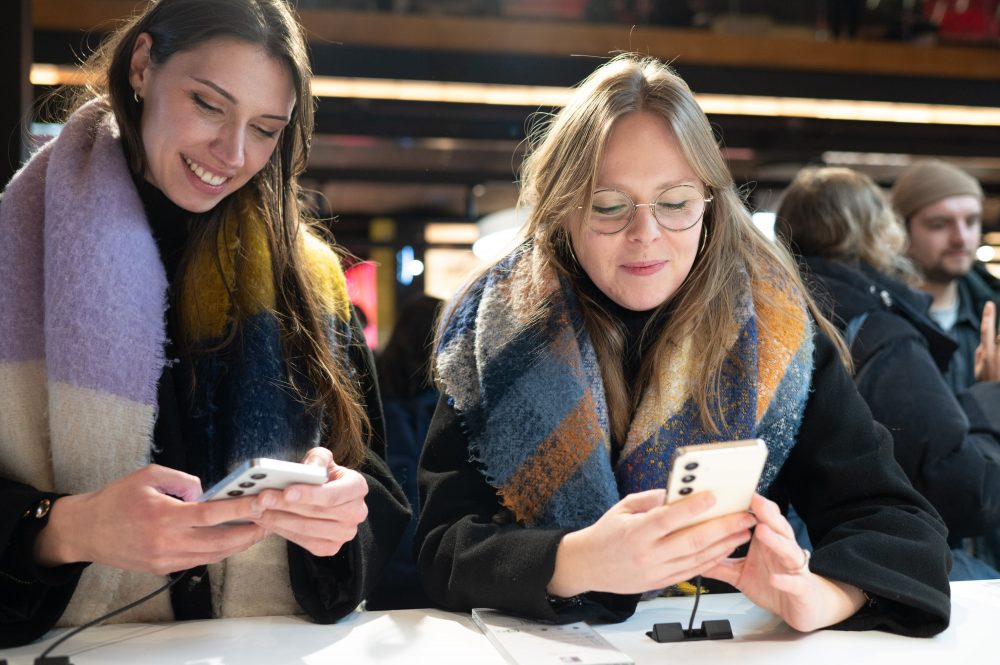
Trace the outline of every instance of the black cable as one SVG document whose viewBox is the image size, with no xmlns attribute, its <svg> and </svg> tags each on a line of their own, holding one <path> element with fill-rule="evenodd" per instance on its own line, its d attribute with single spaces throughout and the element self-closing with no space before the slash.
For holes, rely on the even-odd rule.
<svg viewBox="0 0 1000 665">
<path fill-rule="evenodd" d="M 695 579 L 695 588 L 696 588 L 694 605 L 691 614 L 687 631 L 690 635 L 693 631 L 693 626 L 700 599 L 701 583 L 701 577 L 699 574 Z"/>
<path fill-rule="evenodd" d="M 61 644 L 70 638 L 88 628 L 96 625 L 137 606 L 149 600 L 170 588 L 184 578 L 194 569 L 190 569 L 183 572 L 158 589 L 126 605 L 75 628 L 62 636 L 46 649 L 35 661 L 35 665 L 47 665 L 51 662 L 68 662 L 66 658 L 58 657 L 49 658 L 48 654 Z"/>
</svg>

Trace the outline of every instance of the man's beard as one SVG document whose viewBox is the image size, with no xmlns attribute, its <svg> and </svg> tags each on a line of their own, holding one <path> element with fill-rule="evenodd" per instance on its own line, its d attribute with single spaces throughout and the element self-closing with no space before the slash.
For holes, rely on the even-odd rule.
<svg viewBox="0 0 1000 665">
<path fill-rule="evenodd" d="M 968 267 L 963 270 L 957 269 L 950 269 L 940 263 L 936 265 L 922 270 L 923 278 L 927 282 L 942 284 L 947 284 L 966 275 L 971 267 L 971 262 L 969 262 Z"/>
</svg>

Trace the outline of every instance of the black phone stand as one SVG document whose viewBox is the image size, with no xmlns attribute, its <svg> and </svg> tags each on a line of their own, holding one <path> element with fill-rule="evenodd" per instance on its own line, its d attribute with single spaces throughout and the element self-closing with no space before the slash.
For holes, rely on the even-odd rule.
<svg viewBox="0 0 1000 665">
<path fill-rule="evenodd" d="M 705 640 L 712 640 L 733 639 L 733 634 L 729 620 L 705 620 L 700 629 L 684 629 L 680 622 L 654 624 L 653 630 L 646 633 L 650 638 L 659 643 L 700 641 Z"/>
</svg>

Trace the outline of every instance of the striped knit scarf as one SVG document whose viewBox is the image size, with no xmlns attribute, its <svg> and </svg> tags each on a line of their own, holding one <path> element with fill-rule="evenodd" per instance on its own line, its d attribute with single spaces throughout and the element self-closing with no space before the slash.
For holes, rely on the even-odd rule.
<svg viewBox="0 0 1000 665">
<path fill-rule="evenodd" d="M 0 209 L 0 476 L 48 491 L 81 493 L 95 490 L 149 463 L 157 408 L 157 385 L 166 361 L 164 355 L 167 278 L 140 199 L 127 168 L 116 122 L 94 101 L 73 115 L 58 138 L 41 148 L 8 185 Z M 204 354 L 196 365 L 196 444 L 205 448 L 204 472 L 214 476 L 251 455 L 295 459 L 318 438 L 317 424 L 289 391 L 276 322 L 269 310 L 276 302 L 263 221 L 246 209 L 218 242 L 224 251 L 239 243 L 252 259 L 249 274 L 240 276 L 237 294 L 250 317 L 224 355 Z M 213 605 L 220 616 L 301 613 L 289 587 L 285 542 L 274 536 L 212 568 Z M 229 286 L 236 284 L 228 251 L 222 252 L 222 274 L 211 251 L 192 257 L 192 285 L 181 299 L 180 322 L 197 347 L 211 348 L 229 332 Z M 76 625 L 160 587 L 162 578 L 95 565 L 88 566 L 59 625 Z M 336 255 L 317 238 L 301 233 L 310 279 L 320 286 L 331 336 L 346 330 L 349 310 L 343 273 Z M 114 620 L 151 621 L 172 619 L 169 596 L 165 593 Z"/>
<path fill-rule="evenodd" d="M 625 494 L 664 486 L 672 453 L 678 447 L 721 440 L 702 426 L 690 388 L 692 340 L 687 339 L 657 365 L 659 391 L 643 395 L 615 469 L 611 465 L 608 416 L 600 370 L 571 287 L 549 269 L 529 240 L 480 278 L 451 309 L 438 351 L 437 368 L 449 398 L 470 441 L 470 453 L 515 519 L 524 524 L 578 529 L 593 523 Z M 776 279 L 749 285 L 733 315 L 740 334 L 728 342 L 734 360 L 724 365 L 720 405 L 728 427 L 722 439 L 764 438 L 770 450 L 758 491 L 766 492 L 794 446 L 810 386 L 813 347 L 812 325 L 799 292 Z M 546 316 L 532 324 L 526 318 L 539 302 L 547 303 Z"/>
</svg>

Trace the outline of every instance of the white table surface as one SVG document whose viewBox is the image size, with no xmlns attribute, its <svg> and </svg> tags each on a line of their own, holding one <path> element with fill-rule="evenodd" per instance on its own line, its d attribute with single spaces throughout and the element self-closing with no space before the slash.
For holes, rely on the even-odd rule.
<svg viewBox="0 0 1000 665">
<path fill-rule="evenodd" d="M 55 651 L 55 655 L 69 655 L 74 665 L 129 663 L 136 664 L 234 665 L 287 663 L 363 665 L 370 663 L 503 665 L 504 661 L 467 615 L 434 610 L 401 610 L 384 612 L 356 612 L 335 625 L 322 626 L 296 617 L 270 617 L 153 624 L 119 624 L 92 628 L 68 640 Z M 864 632 L 819 631 L 811 634 L 798 634 L 770 613 L 758 608 L 737 593 L 702 597 L 695 625 L 706 619 L 730 619 L 736 639 L 659 645 L 644 635 L 654 623 L 680 621 L 686 627 L 692 603 L 690 598 L 659 599 L 642 603 L 629 622 L 598 626 L 597 630 L 639 665 L 688 661 L 694 664 L 737 663 L 741 665 L 793 663 L 799 665 L 878 663 L 885 665 L 962 665 L 1000 663 L 1000 580 L 953 583 L 952 624 L 946 632 L 929 639 L 907 638 L 874 631 Z M 0 651 L 0 658 L 7 658 L 10 665 L 29 665 L 61 631 L 55 631 L 44 641 L 25 647 Z"/>
</svg>

